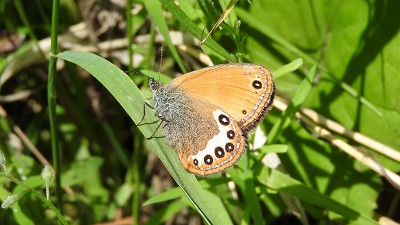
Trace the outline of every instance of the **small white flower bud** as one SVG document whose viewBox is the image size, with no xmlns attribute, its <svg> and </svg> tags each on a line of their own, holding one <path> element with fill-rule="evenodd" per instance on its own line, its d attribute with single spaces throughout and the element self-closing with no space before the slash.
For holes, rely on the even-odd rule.
<svg viewBox="0 0 400 225">
<path fill-rule="evenodd" d="M 14 194 L 7 196 L 7 197 L 4 201 L 1 206 L 1 208 L 5 209 L 9 208 L 14 204 L 17 202 L 18 198 L 19 197 L 15 194 Z"/>
<path fill-rule="evenodd" d="M 42 178 L 45 182 L 46 190 L 46 197 L 48 201 L 50 197 L 49 194 L 49 182 L 51 178 L 52 180 L 53 175 L 48 165 L 45 165 L 44 169 L 43 169 L 41 174 Z"/>
<path fill-rule="evenodd" d="M 2 151 L 0 151 L 0 167 L 4 169 L 2 170 L 4 170 L 7 175 L 8 173 L 6 165 L 6 159 Z"/>
<path fill-rule="evenodd" d="M 49 182 L 50 180 L 53 176 L 53 175 L 49 167 L 48 166 L 47 164 L 42 171 L 41 175 L 43 180 L 46 180 L 44 181 Z"/>
<path fill-rule="evenodd" d="M 0 151 L 0 164 L 3 168 L 6 164 L 6 159 L 2 151 Z"/>
</svg>

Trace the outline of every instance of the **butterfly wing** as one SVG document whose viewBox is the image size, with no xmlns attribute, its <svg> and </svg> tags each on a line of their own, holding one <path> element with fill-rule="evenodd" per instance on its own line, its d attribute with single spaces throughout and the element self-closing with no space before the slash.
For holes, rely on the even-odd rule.
<svg viewBox="0 0 400 225">
<path fill-rule="evenodd" d="M 198 70 L 181 76 L 173 80 L 169 85 L 181 88 L 191 97 L 208 102 L 223 110 L 237 122 L 244 134 L 245 133 L 257 126 L 272 105 L 275 91 L 275 86 L 271 72 L 266 68 L 262 66 L 253 64 L 227 64 L 223 65 L 219 65 Z"/>
<path fill-rule="evenodd" d="M 183 166 L 189 171 L 198 175 L 209 175 L 218 173 L 235 164 L 245 150 L 246 144 L 246 139 L 237 122 L 227 113 L 206 102 L 180 96 L 180 102 L 175 102 L 174 116 L 165 125 L 164 130 L 167 138 L 171 145 L 177 152 Z"/>
<path fill-rule="evenodd" d="M 213 112 L 214 123 L 217 123 L 219 132 L 208 141 L 205 149 L 200 150 L 192 154 L 185 155 L 185 154 L 180 155 L 181 162 L 186 169 L 191 172 L 200 175 L 209 175 L 221 172 L 222 171 L 235 164 L 240 158 L 246 147 L 246 140 L 237 123 L 229 115 L 218 109 Z"/>
</svg>

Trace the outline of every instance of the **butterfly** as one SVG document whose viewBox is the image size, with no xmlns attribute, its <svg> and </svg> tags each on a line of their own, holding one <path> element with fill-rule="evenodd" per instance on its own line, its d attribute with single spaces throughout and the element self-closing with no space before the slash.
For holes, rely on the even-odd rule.
<svg viewBox="0 0 400 225">
<path fill-rule="evenodd" d="M 163 85 L 151 78 L 149 83 L 153 96 L 153 105 L 156 114 L 162 121 L 165 135 L 171 147 L 175 149 L 183 166 L 191 173 L 203 176 L 220 173 L 236 163 L 245 151 L 247 143 L 246 134 L 257 126 L 263 119 L 272 106 L 275 93 L 275 86 L 272 74 L 269 69 L 260 65 L 239 63 L 237 64 L 225 64 L 208 67 L 182 75 Z"/>
</svg>

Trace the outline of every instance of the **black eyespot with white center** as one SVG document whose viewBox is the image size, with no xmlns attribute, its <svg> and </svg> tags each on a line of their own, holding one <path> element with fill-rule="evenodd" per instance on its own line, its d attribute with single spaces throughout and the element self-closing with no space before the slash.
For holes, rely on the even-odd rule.
<svg viewBox="0 0 400 225">
<path fill-rule="evenodd" d="M 225 153 L 222 147 L 216 147 L 215 150 L 215 155 L 217 158 L 221 158 L 225 156 Z"/>
<path fill-rule="evenodd" d="M 247 114 L 247 111 L 246 110 L 242 110 L 243 115 L 244 114 Z"/>
<path fill-rule="evenodd" d="M 252 84 L 252 86 L 256 89 L 261 89 L 262 88 L 262 84 L 261 81 L 257 80 L 254 80 Z"/>
<path fill-rule="evenodd" d="M 232 152 L 234 149 L 234 145 L 231 143 L 226 143 L 225 148 L 226 151 L 228 152 Z"/>
<path fill-rule="evenodd" d="M 228 117 L 226 115 L 220 114 L 222 115 L 219 115 L 218 119 L 221 124 L 227 126 L 225 125 L 229 125 L 230 121 Z"/>
<path fill-rule="evenodd" d="M 213 157 L 210 155 L 206 155 L 204 158 L 204 163 L 207 165 L 211 165 L 213 162 Z"/>
<path fill-rule="evenodd" d="M 235 136 L 235 132 L 233 130 L 229 130 L 227 133 L 227 137 L 230 139 L 233 139 Z"/>
<path fill-rule="evenodd" d="M 194 165 L 198 166 L 198 160 L 196 159 L 194 159 L 193 162 Z"/>
</svg>

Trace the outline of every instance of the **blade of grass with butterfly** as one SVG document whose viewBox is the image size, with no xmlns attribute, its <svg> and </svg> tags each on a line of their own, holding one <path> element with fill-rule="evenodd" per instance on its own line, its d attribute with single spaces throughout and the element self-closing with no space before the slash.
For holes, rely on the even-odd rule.
<svg viewBox="0 0 400 225">
<path fill-rule="evenodd" d="M 120 69 L 106 60 L 94 54 L 82 52 L 65 51 L 56 56 L 60 58 L 76 64 L 82 67 L 95 77 L 98 81 L 104 85 L 120 104 L 135 123 L 139 122 L 143 116 L 143 107 L 146 100 L 142 93 L 128 76 Z M 216 199 L 209 198 L 197 181 L 196 177 L 192 174 L 187 173 L 185 169 L 180 164 L 180 162 L 174 150 L 169 146 L 164 138 L 154 138 L 149 141 L 150 145 L 175 180 L 193 205 L 206 222 L 210 224 L 232 224 L 230 218 L 221 216 L 229 213 L 217 214 L 215 213 L 226 210 Z M 157 124 L 150 125 L 144 125 L 138 127 L 145 137 L 150 137 L 156 130 Z M 153 111 L 147 110 L 143 123 L 151 123 L 158 120 Z"/>
</svg>

